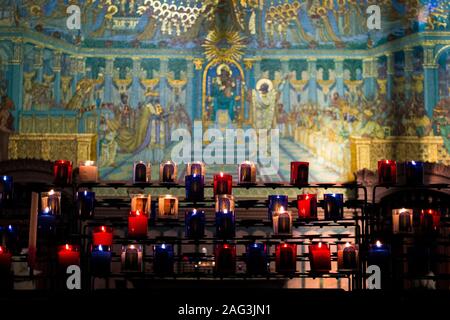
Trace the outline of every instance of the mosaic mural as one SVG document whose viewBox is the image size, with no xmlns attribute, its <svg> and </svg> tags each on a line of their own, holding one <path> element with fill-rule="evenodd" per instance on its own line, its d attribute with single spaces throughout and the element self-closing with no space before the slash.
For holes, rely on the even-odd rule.
<svg viewBox="0 0 450 320">
<path fill-rule="evenodd" d="M 310 0 L 306 1 L 278 0 L 144 0 L 33 0 L 1 0 L 0 7 L 0 144 L 2 157 L 7 154 L 9 138 L 26 140 L 32 133 L 65 134 L 96 134 L 95 148 L 103 179 L 129 179 L 131 164 L 137 160 L 148 160 L 155 164 L 168 158 L 177 143 L 171 140 L 172 133 L 179 128 L 192 129 L 197 120 L 205 128 L 280 129 L 280 169 L 277 175 L 258 177 L 264 181 L 287 181 L 289 176 L 289 162 L 293 160 L 311 161 L 311 179 L 320 182 L 352 179 L 352 136 L 377 140 L 370 146 L 391 146 L 394 137 L 412 137 L 416 159 L 430 160 L 421 145 L 432 138 L 437 147 L 436 161 L 450 164 L 450 72 L 450 19 L 450 1 L 398 0 Z M 381 30 L 367 29 L 367 7 L 374 4 L 381 7 Z M 70 4 L 80 7 L 80 30 L 69 30 L 67 8 Z M 235 165 L 210 165 L 210 174 L 218 169 L 235 173 Z M 394 152 L 392 157 L 402 157 Z"/>
</svg>

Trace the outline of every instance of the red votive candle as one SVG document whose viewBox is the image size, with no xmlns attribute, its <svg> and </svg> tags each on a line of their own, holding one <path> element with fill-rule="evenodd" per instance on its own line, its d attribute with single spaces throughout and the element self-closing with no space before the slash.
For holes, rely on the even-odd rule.
<svg viewBox="0 0 450 320">
<path fill-rule="evenodd" d="M 67 185 L 71 184 L 72 180 L 72 172 L 73 166 L 71 161 L 65 160 L 56 160 L 54 163 L 53 170 L 54 180 L 54 184 L 59 185 Z"/>
<path fill-rule="evenodd" d="M 138 210 L 136 211 L 130 211 L 130 213 L 128 219 L 128 236 L 132 238 L 145 238 L 147 237 L 148 227 L 148 215 Z"/>
<path fill-rule="evenodd" d="M 67 244 L 65 245 L 59 246 L 58 251 L 58 264 L 59 268 L 63 271 L 66 271 L 67 267 L 71 266 L 72 265 L 80 265 L 80 256 L 79 247 L 77 246 Z"/>
<path fill-rule="evenodd" d="M 316 219 L 317 217 L 317 195 L 315 194 L 303 194 L 297 196 L 297 200 L 298 216 L 301 219 Z"/>
<path fill-rule="evenodd" d="M 275 259 L 276 265 L 276 271 L 279 273 L 296 273 L 296 266 L 297 244 L 284 243 L 276 245 L 276 255 Z"/>
<path fill-rule="evenodd" d="M 213 179 L 214 183 L 214 196 L 218 195 L 231 194 L 232 194 L 232 175 L 221 172 L 220 174 L 216 174 Z"/>
<path fill-rule="evenodd" d="M 230 274 L 235 273 L 236 269 L 236 250 L 235 245 L 228 244 L 220 244 L 216 246 L 215 251 L 215 269 L 217 273 L 224 274 Z"/>
<path fill-rule="evenodd" d="M 318 273 L 325 273 L 331 271 L 331 257 L 330 250 L 327 244 L 324 244 L 320 242 L 316 244 L 309 245 L 309 255 L 311 271 Z"/>
<path fill-rule="evenodd" d="M 396 182 L 396 174 L 397 168 L 396 161 L 390 160 L 382 160 L 378 161 L 378 179 L 380 184 L 395 184 Z"/>
<path fill-rule="evenodd" d="M 107 246 L 112 246 L 113 242 L 113 229 L 112 227 L 104 226 L 98 226 L 100 227 L 95 227 L 92 234 L 92 242 L 93 246 L 100 246 L 98 245 Z"/>
<path fill-rule="evenodd" d="M 298 186 L 307 185 L 308 183 L 309 169 L 309 163 L 307 162 L 291 162 L 291 172 L 290 181 L 291 185 Z"/>
<path fill-rule="evenodd" d="M 0 275 L 5 275 L 10 273 L 11 267 L 12 257 L 11 253 L 5 248 L 6 247 L 0 246 Z"/>
<path fill-rule="evenodd" d="M 440 224 L 440 221 L 441 215 L 439 211 L 431 209 L 427 209 L 425 210 L 421 210 L 420 220 L 422 232 L 425 233 L 438 233 Z"/>
</svg>

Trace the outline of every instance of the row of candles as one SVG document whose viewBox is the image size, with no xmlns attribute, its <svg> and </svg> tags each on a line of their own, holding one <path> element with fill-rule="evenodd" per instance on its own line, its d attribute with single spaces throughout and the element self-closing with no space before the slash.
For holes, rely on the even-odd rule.
<svg viewBox="0 0 450 320">
<path fill-rule="evenodd" d="M 421 232 L 425 234 L 431 234 L 438 233 L 440 224 L 441 215 L 439 210 L 431 209 L 421 209 L 415 215 L 413 209 L 403 208 L 398 209 L 392 209 L 392 230 L 394 234 L 412 234 Z"/>
<path fill-rule="evenodd" d="M 128 235 L 135 238 L 145 237 L 147 233 L 148 221 L 152 216 L 151 195 L 138 194 L 131 196 L 131 209 L 128 219 Z M 274 234 L 292 234 L 293 214 L 288 210 L 288 195 L 269 195 L 268 200 L 268 218 L 272 221 Z M 234 236 L 235 222 L 235 200 L 233 195 L 216 195 L 215 200 L 215 217 L 218 237 L 229 238 Z M 61 193 L 52 190 L 41 194 L 41 210 L 38 216 L 38 230 L 45 233 L 54 233 L 57 219 L 61 212 Z M 303 194 L 297 196 L 298 219 L 307 221 L 318 219 L 317 209 L 318 207 L 317 194 Z M 324 215 L 325 220 L 336 220 L 343 219 L 343 194 L 325 194 L 323 199 Z M 178 197 L 171 195 L 163 195 L 158 197 L 158 219 L 178 219 L 179 204 Z M 95 192 L 89 191 L 81 191 L 76 194 L 76 206 L 77 214 L 82 218 L 93 218 L 95 205 Z M 195 221 L 198 230 L 204 229 L 205 219 L 205 212 L 194 209 L 186 212 L 186 226 L 191 224 Z"/>
<path fill-rule="evenodd" d="M 92 245 L 90 255 L 90 271 L 92 275 L 98 277 L 107 276 L 111 273 L 112 251 L 112 229 L 108 227 L 100 227 L 93 231 Z M 266 274 L 269 270 L 269 256 L 267 244 L 255 242 L 246 245 L 245 260 L 248 274 Z M 331 261 L 332 261 L 330 247 L 327 243 L 320 242 L 307 245 L 311 272 L 316 273 L 327 273 L 332 270 Z M 297 244 L 285 242 L 275 245 L 275 265 L 277 273 L 293 273 L 297 271 Z M 221 243 L 214 246 L 214 261 L 215 271 L 219 273 L 234 273 L 236 269 L 236 245 L 229 243 Z M 144 272 L 144 246 L 139 244 L 130 244 L 122 247 L 120 258 L 123 272 Z M 168 274 L 173 272 L 175 258 L 173 245 L 162 243 L 153 246 L 153 271 L 157 274 Z M 359 253 L 356 245 L 348 243 L 337 245 L 337 270 L 344 272 L 358 270 L 359 258 Z M 57 260 L 60 270 L 65 271 L 69 265 L 80 265 L 80 247 L 76 245 L 66 244 L 58 247 Z M 384 268 L 389 262 L 390 256 L 390 247 L 378 241 L 370 246 L 367 255 L 368 265 L 374 264 Z M 4 246 L 0 246 L 0 275 L 8 275 L 11 269 L 12 255 Z"/>
<path fill-rule="evenodd" d="M 73 166 L 71 161 L 65 160 L 57 160 L 54 164 L 54 183 L 57 185 L 67 185 L 72 183 L 72 174 Z M 79 176 L 78 178 L 80 183 L 97 183 L 99 179 L 99 171 L 95 161 L 83 161 L 79 163 L 78 172 Z M 204 185 L 204 178 L 206 174 L 205 164 L 199 161 L 186 164 L 186 170 L 185 183 L 195 183 Z M 290 181 L 292 185 L 304 185 L 308 184 L 309 167 L 309 162 L 291 162 L 291 177 Z M 142 183 L 150 183 L 152 179 L 151 172 L 151 162 L 138 161 L 134 163 L 133 170 L 133 183 L 137 184 Z M 178 170 L 178 165 L 172 161 L 165 161 L 160 164 L 159 171 L 159 182 L 173 184 L 177 182 Z M 250 161 L 245 161 L 238 166 L 238 174 L 239 184 L 256 184 L 256 165 Z M 214 176 L 214 185 L 219 194 L 231 194 L 232 180 L 232 175 L 222 173 Z"/>
</svg>

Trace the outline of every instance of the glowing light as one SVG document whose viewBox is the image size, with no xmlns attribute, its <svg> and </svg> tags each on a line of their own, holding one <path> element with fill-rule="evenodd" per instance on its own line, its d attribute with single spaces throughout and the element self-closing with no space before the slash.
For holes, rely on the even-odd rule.
<svg viewBox="0 0 450 320">
<path fill-rule="evenodd" d="M 161 247 L 162 249 L 166 249 L 166 245 L 164 244 L 162 244 Z"/>
<path fill-rule="evenodd" d="M 99 251 L 103 251 L 103 249 L 102 245 L 99 245 L 98 248 Z"/>
<path fill-rule="evenodd" d="M 346 248 L 352 247 L 351 246 L 349 242 L 348 241 L 345 245 Z"/>
<path fill-rule="evenodd" d="M 7 176 L 3 176 L 3 180 L 6 181 L 7 181 Z"/>
<path fill-rule="evenodd" d="M 52 189 L 53 190 L 50 190 L 48 194 L 50 195 L 54 195 L 55 193 L 56 192 Z"/>
<path fill-rule="evenodd" d="M 102 226 L 101 229 L 102 232 L 106 232 L 105 226 Z"/>
<path fill-rule="evenodd" d="M 320 241 L 318 244 L 318 248 L 321 248 L 322 247 L 322 243 Z"/>
<path fill-rule="evenodd" d="M 378 248 L 382 247 L 382 243 L 378 240 L 376 241 L 376 245 Z"/>
<path fill-rule="evenodd" d="M 192 214 L 195 215 L 197 214 L 197 209 L 193 209 Z"/>
<path fill-rule="evenodd" d="M 224 173 L 222 172 L 220 172 L 220 177 L 223 177 L 224 175 Z"/>
<path fill-rule="evenodd" d="M 68 245 L 70 244 L 66 244 L 65 246 L 65 250 L 67 251 L 71 251 L 71 246 Z"/>
</svg>

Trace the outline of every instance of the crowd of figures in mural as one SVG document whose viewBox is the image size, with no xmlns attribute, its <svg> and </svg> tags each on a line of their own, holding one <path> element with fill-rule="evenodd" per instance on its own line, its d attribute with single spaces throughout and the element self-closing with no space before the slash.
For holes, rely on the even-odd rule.
<svg viewBox="0 0 450 320">
<path fill-rule="evenodd" d="M 354 136 L 381 139 L 396 136 L 443 137 L 443 162 L 450 160 L 450 72 L 450 39 L 448 35 L 450 1 L 411 0 L 407 1 L 323 0 L 293 1 L 234 0 L 136 1 L 111 0 L 107 1 L 3 0 L 0 11 L 0 82 L 1 100 L 0 127 L 2 154 L 6 154 L 8 137 L 14 131 L 21 133 L 98 133 L 98 153 L 103 175 L 112 178 L 122 178 L 121 166 L 134 160 L 144 158 L 156 163 L 166 158 L 171 146 L 171 132 L 178 128 L 192 129 L 194 121 L 202 121 L 204 127 L 237 128 L 279 128 L 285 158 L 316 157 L 335 179 L 347 175 L 350 160 L 349 137 Z M 382 8 L 382 30 L 368 30 L 366 26 L 366 7 L 376 2 Z M 77 4 L 81 9 L 81 30 L 69 30 L 66 26 L 68 4 Z M 54 116 L 64 122 L 56 131 L 50 121 L 38 122 Z M 77 119 L 71 125 L 63 119 Z"/>
</svg>

